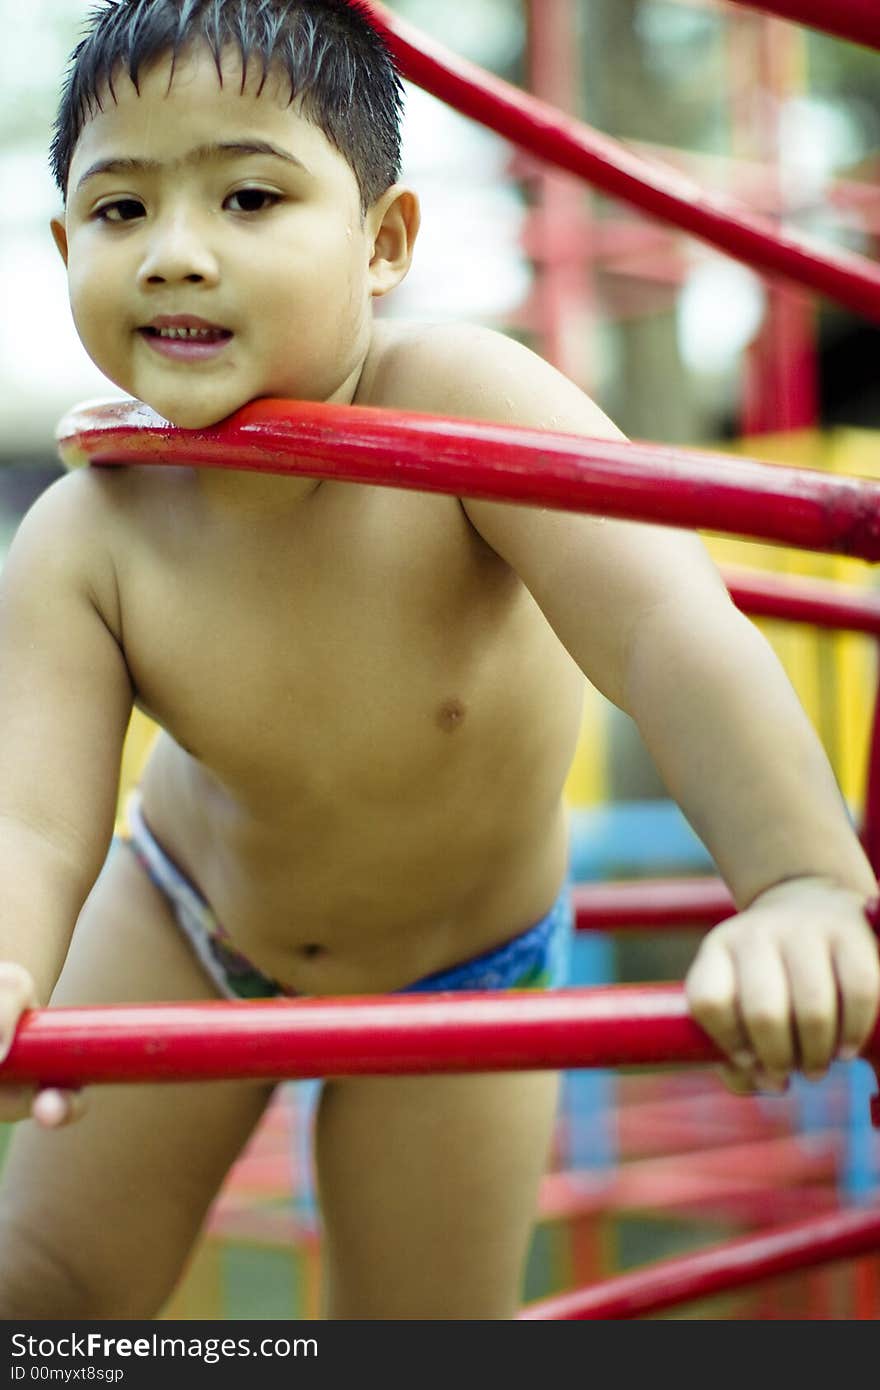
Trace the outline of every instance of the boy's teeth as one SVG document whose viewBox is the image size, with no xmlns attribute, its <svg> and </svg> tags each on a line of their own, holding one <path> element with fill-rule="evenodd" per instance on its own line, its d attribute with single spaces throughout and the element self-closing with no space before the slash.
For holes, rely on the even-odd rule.
<svg viewBox="0 0 880 1390">
<path fill-rule="evenodd" d="M 211 339 L 222 336 L 220 330 L 189 328 L 160 328 L 155 330 L 159 336 L 167 338 L 188 339 L 194 338 Z"/>
</svg>

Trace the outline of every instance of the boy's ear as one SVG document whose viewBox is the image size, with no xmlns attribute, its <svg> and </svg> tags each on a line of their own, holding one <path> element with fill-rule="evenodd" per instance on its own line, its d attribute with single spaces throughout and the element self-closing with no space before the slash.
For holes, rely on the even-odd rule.
<svg viewBox="0 0 880 1390">
<path fill-rule="evenodd" d="M 378 297 L 387 293 L 404 279 L 410 267 L 420 224 L 420 207 L 416 193 L 399 185 L 393 185 L 377 202 L 368 214 L 373 240 L 373 250 L 369 270 L 372 296 Z"/>
<path fill-rule="evenodd" d="M 66 267 L 68 263 L 68 243 L 65 223 L 63 219 L 53 218 L 50 223 L 50 227 L 53 238 Z"/>
</svg>

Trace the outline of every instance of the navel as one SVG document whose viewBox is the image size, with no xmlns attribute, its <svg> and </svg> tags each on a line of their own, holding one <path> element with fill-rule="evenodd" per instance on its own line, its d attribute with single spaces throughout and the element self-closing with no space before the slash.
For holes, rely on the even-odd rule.
<svg viewBox="0 0 880 1390">
<path fill-rule="evenodd" d="M 300 948 L 300 954 L 307 959 L 315 959 L 326 953 L 326 948 L 320 944 L 316 943 L 307 943 Z"/>
<path fill-rule="evenodd" d="M 445 701 L 441 704 L 437 712 L 436 721 L 439 727 L 446 732 L 454 732 L 464 721 L 466 714 L 466 708 L 460 700 L 452 698 Z"/>
</svg>

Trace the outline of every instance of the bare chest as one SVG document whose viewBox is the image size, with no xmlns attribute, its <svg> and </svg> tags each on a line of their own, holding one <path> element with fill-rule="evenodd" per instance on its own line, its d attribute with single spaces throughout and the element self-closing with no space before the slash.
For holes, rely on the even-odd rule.
<svg viewBox="0 0 880 1390">
<path fill-rule="evenodd" d="M 416 764 L 436 776 L 454 765 L 501 711 L 526 697 L 537 647 L 548 640 L 542 619 L 516 579 L 474 534 L 456 499 L 336 486 L 322 488 L 286 526 L 199 526 L 178 515 L 174 527 L 162 527 L 159 514 L 138 530 L 123 561 L 120 585 L 124 644 L 139 703 L 187 750 L 227 782 L 294 785 L 317 801 L 335 796 L 336 773 L 343 768 L 349 795 L 359 780 L 375 795 L 396 793 Z"/>
</svg>

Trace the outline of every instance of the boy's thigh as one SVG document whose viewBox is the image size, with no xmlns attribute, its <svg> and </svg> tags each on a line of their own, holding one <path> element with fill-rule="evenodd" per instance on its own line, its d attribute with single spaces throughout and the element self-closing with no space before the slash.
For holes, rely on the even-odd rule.
<svg viewBox="0 0 880 1390">
<path fill-rule="evenodd" d="M 319 1106 L 316 1145 L 323 1222 L 326 1314 L 334 1318 L 407 1319 L 512 1318 L 520 1305 L 522 1276 L 535 1216 L 539 1183 L 547 1161 L 558 1096 L 556 1073 L 532 1072 L 485 1075 L 342 1079 L 326 1084 Z"/>
<path fill-rule="evenodd" d="M 44 1131 L 28 1120 L 16 1127 L 4 1169 L 0 1204 L 0 1317 L 71 1317 L 92 1315 L 150 1317 L 167 1297 L 225 1173 L 253 1129 L 274 1089 L 267 1084 L 211 1082 L 201 1083 L 90 1087 L 85 1117 L 58 1131 Z M 170 908 L 127 848 L 115 849 L 80 916 L 65 966 L 51 1001 L 53 1006 L 216 999 L 217 995 L 180 934 Z"/>
</svg>

